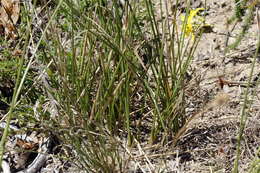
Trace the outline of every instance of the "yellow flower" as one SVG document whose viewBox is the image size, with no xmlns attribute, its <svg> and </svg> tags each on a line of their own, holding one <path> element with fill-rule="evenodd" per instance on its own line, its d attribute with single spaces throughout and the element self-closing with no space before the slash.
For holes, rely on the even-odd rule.
<svg viewBox="0 0 260 173">
<path fill-rule="evenodd" d="M 195 33 L 197 29 L 203 25 L 204 25 L 204 21 L 205 21 L 203 17 L 197 16 L 197 14 L 199 11 L 203 11 L 205 9 L 203 8 L 198 8 L 194 10 L 190 10 L 190 13 L 188 17 L 187 18 L 186 24 L 185 22 L 184 25 L 186 25 L 185 34 L 185 36 L 189 36 L 191 33 L 192 37 L 192 40 L 196 39 L 195 38 Z M 181 19 L 184 23 L 185 21 L 185 16 L 183 16 L 182 15 Z"/>
</svg>

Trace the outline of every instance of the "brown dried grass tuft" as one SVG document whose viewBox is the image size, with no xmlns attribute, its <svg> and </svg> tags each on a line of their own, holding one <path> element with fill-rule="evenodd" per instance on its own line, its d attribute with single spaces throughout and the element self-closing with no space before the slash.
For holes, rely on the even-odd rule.
<svg viewBox="0 0 260 173">
<path fill-rule="evenodd" d="M 230 97 L 227 93 L 221 92 L 219 93 L 218 93 L 214 99 L 207 104 L 199 111 L 193 114 L 186 122 L 183 127 L 179 130 L 177 134 L 175 135 L 173 144 L 174 146 L 176 145 L 178 140 L 179 140 L 181 136 L 183 136 L 194 120 L 204 113 L 218 107 L 222 106 L 230 101 Z"/>
</svg>

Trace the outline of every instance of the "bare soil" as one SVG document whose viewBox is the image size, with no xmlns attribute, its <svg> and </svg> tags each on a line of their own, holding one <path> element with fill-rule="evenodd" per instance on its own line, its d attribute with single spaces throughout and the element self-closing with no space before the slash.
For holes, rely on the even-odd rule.
<svg viewBox="0 0 260 173">
<path fill-rule="evenodd" d="M 233 23 L 227 26 L 227 20 L 234 15 L 234 1 L 222 0 L 217 1 L 209 0 L 206 6 L 207 10 L 206 23 L 213 25 L 213 32 L 203 34 L 202 38 L 194 57 L 192 68 L 195 72 L 193 78 L 199 78 L 201 81 L 199 85 L 200 91 L 206 93 L 210 99 L 222 92 L 228 94 L 230 98 L 228 103 L 221 107 L 203 113 L 194 125 L 188 131 L 178 144 L 179 154 L 179 158 L 176 157 L 176 162 L 179 161 L 179 172 L 231 172 L 233 166 L 236 153 L 237 139 L 237 135 L 239 130 L 240 118 L 246 87 L 252 65 L 254 54 L 255 54 L 258 34 L 257 22 L 255 18 L 250 28 L 245 37 L 236 49 L 225 52 L 226 46 L 233 43 L 240 32 L 243 22 Z M 249 92 L 249 98 L 252 102 L 251 108 L 246 110 L 248 117 L 241 147 L 240 172 L 248 172 L 252 159 L 256 157 L 256 152 L 260 145 L 260 140 L 259 87 L 252 85 Z M 260 75 L 260 62 L 258 56 L 254 71 L 253 81 L 257 81 Z M 219 83 L 222 79 L 228 81 L 227 85 L 221 87 Z M 201 2 L 195 0 L 193 4 L 199 4 L 199 7 L 204 7 L 203 1 Z"/>
</svg>

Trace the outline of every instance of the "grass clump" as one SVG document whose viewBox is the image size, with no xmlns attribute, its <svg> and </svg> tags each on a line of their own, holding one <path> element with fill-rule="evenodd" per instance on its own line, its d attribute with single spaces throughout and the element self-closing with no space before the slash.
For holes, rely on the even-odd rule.
<svg viewBox="0 0 260 173">
<path fill-rule="evenodd" d="M 134 147 L 134 139 L 142 139 L 148 141 L 152 144 L 169 142 L 184 124 L 186 119 L 185 110 L 185 90 L 187 72 L 199 39 L 197 36 L 194 40 L 185 40 L 185 24 L 180 27 L 177 11 L 173 11 L 174 17 L 173 22 L 166 18 L 169 12 L 156 13 L 154 4 L 150 0 L 120 4 L 116 1 L 72 1 L 64 0 L 54 22 L 50 25 L 50 29 L 45 33 L 48 40 L 46 47 L 48 51 L 45 62 L 50 63 L 47 73 L 50 85 L 44 87 L 49 95 L 49 100 L 56 100 L 55 115 L 50 114 L 51 122 L 42 123 L 46 129 L 51 129 L 52 133 L 59 137 L 64 144 L 70 144 L 77 154 L 81 166 L 90 171 L 98 170 L 103 171 L 114 170 L 123 171 L 126 166 L 126 160 L 121 157 L 120 147 L 125 139 L 128 145 Z M 157 18 L 165 18 L 162 22 L 158 22 Z M 147 129 L 144 136 L 142 129 Z M 164 7 L 160 5 L 161 12 Z M 186 13 L 189 14 L 189 6 Z"/>
</svg>

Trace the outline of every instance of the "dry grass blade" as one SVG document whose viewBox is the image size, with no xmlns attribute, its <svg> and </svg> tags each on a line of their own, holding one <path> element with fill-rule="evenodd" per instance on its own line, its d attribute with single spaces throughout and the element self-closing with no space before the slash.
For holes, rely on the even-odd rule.
<svg viewBox="0 0 260 173">
<path fill-rule="evenodd" d="M 184 125 L 178 132 L 174 137 L 174 140 L 173 145 L 175 146 L 180 138 L 180 137 L 184 135 L 187 130 L 190 126 L 193 121 L 194 120 L 204 113 L 211 110 L 211 109 L 219 107 L 225 104 L 229 101 L 230 96 L 228 94 L 224 93 L 219 93 L 215 98 L 199 111 L 195 113 L 188 119 Z"/>
<path fill-rule="evenodd" d="M 143 155 L 144 156 L 146 161 L 148 164 L 147 166 L 150 172 L 153 172 L 155 169 L 153 165 L 146 154 L 141 147 L 139 142 L 136 140 L 135 141 L 137 144 L 138 149 L 142 156 Z"/>
<path fill-rule="evenodd" d="M 257 21 L 258 31 L 258 37 L 260 37 L 260 20 L 259 11 L 258 13 L 259 9 L 257 7 L 256 12 L 257 16 L 256 14 Z"/>
<path fill-rule="evenodd" d="M 12 0 L 6 1 L 8 0 L 3 0 L 1 1 L 0 16 L 0 28 L 3 27 L 7 36 L 9 36 L 14 39 L 15 38 L 18 36 L 16 34 L 18 33 L 16 28 L 15 25 L 18 21 L 20 13 L 20 4 L 19 0 Z"/>
</svg>

